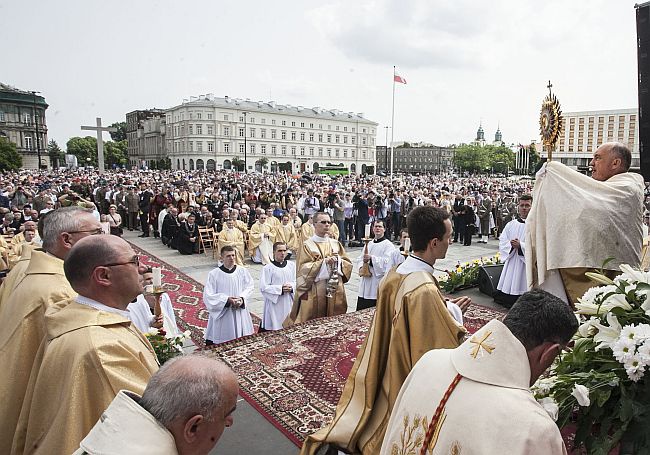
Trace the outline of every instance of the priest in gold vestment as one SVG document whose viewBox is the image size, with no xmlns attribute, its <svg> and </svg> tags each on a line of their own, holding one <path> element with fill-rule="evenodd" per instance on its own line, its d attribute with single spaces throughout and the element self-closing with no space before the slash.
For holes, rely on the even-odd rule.
<svg viewBox="0 0 650 455">
<path fill-rule="evenodd" d="M 315 232 L 314 236 L 304 242 L 298 255 L 296 267 L 297 271 L 296 288 L 292 310 L 283 324 L 286 327 L 320 317 L 337 315 L 347 313 L 347 302 L 344 285 L 350 278 L 352 270 L 352 264 L 343 247 L 338 241 L 328 237 L 331 219 L 328 213 L 318 212 L 312 218 L 314 225 Z M 328 286 L 334 287 L 334 283 L 328 285 L 330 278 L 337 279 L 336 288 L 331 290 L 332 296 L 328 298 Z"/>
<path fill-rule="evenodd" d="M 331 424 L 306 438 L 300 454 L 316 454 L 320 447 L 327 444 L 353 454 L 375 455 L 379 452 L 391 411 L 400 388 L 415 363 L 429 350 L 440 348 L 454 348 L 458 346 L 466 332 L 462 324 L 462 311 L 471 301 L 465 297 L 445 302 L 433 274 L 433 264 L 435 260 L 444 258 L 451 239 L 451 224 L 448 213 L 442 209 L 429 206 L 420 206 L 411 211 L 406 221 L 414 252 L 396 269 L 392 269 L 381 282 L 374 319 L 345 385 Z"/>
<path fill-rule="evenodd" d="M 281 225 L 275 229 L 276 235 L 275 242 L 282 242 L 286 244 L 290 253 L 295 254 L 299 247 L 298 234 L 297 236 L 296 230 L 290 221 L 290 216 L 286 214 L 282 216 Z"/>
<path fill-rule="evenodd" d="M 267 215 L 264 213 L 260 213 L 258 220 L 252 226 L 249 233 L 249 253 L 252 261 L 258 263 L 265 265 L 271 262 L 273 254 L 272 247 L 275 237 L 275 231 L 270 223 L 267 222 Z"/>
<path fill-rule="evenodd" d="M 142 333 L 132 324 L 128 316 L 127 306 L 142 290 L 141 274 L 145 270 L 127 242 L 116 236 L 92 236 L 81 240 L 72 248 L 64 264 L 65 276 L 79 296 L 52 307 L 45 317 L 47 336 L 40 350 L 40 364 L 34 366 L 13 443 L 12 453 L 68 454 L 74 452 L 106 408 L 121 389 L 127 389 L 141 395 L 151 375 L 159 368 L 153 349 Z"/>
<path fill-rule="evenodd" d="M 2 363 L 0 370 L 0 453 L 9 453 L 30 378 L 40 345 L 46 334 L 44 314 L 54 303 L 77 296 L 64 275 L 64 260 L 75 242 L 100 228 L 99 223 L 92 214 L 84 209 L 72 207 L 59 209 L 49 213 L 44 225 L 44 250 L 32 250 L 29 262 L 19 262 L 16 269 L 11 271 L 10 276 L 18 279 L 14 286 L 8 280 L 5 289 L 12 287 L 0 309 L 0 356 Z M 24 274 L 19 273 L 23 263 L 26 265 Z"/>
<path fill-rule="evenodd" d="M 226 224 L 218 235 L 217 250 L 220 252 L 224 246 L 231 246 L 235 248 L 236 256 L 236 264 L 242 266 L 245 264 L 243 262 L 245 249 L 244 238 L 241 230 L 236 229 L 235 220 L 230 218 L 226 220 Z"/>
<path fill-rule="evenodd" d="M 419 452 L 424 446 L 427 454 L 444 454 L 527 455 L 531 454 L 560 455 L 566 454 L 566 449 L 558 427 L 547 411 L 535 400 L 530 387 L 551 364 L 557 355 L 570 340 L 578 327 L 578 323 L 570 307 L 558 298 L 541 290 L 522 294 L 503 321 L 493 319 L 456 349 L 438 349 L 427 352 L 414 367 L 399 393 L 392 412 L 381 450 L 382 455 Z M 440 418 L 433 420 L 437 410 L 441 408 Z M 431 437 L 427 437 L 427 429 L 431 429 Z"/>
</svg>

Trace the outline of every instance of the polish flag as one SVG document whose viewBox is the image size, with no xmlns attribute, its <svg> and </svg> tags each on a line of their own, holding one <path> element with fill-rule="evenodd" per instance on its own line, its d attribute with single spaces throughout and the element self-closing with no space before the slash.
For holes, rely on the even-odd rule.
<svg viewBox="0 0 650 455">
<path fill-rule="evenodd" d="M 402 77 L 396 73 L 394 75 L 394 81 L 398 83 L 405 84 L 407 84 L 406 80 Z"/>
</svg>

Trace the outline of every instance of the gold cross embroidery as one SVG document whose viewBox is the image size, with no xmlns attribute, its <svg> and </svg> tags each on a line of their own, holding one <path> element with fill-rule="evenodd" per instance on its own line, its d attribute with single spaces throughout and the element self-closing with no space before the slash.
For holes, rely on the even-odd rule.
<svg viewBox="0 0 650 455">
<path fill-rule="evenodd" d="M 473 358 L 476 359 L 482 348 L 490 355 L 494 349 L 495 351 L 495 346 L 487 344 L 487 339 L 491 336 L 492 332 L 491 331 L 487 331 L 480 340 L 476 339 L 476 335 L 470 339 L 470 343 L 475 344 L 470 353 Z"/>
</svg>

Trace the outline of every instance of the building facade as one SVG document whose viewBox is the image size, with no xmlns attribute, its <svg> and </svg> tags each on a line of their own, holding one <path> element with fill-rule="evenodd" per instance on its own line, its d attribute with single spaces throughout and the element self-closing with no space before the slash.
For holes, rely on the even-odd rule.
<svg viewBox="0 0 650 455">
<path fill-rule="evenodd" d="M 246 161 L 247 171 L 284 171 L 296 173 L 317 172 L 324 167 L 331 166 L 344 167 L 354 173 L 374 172 L 377 123 L 364 118 L 363 114 L 298 106 L 280 105 L 273 102 L 254 101 L 207 95 L 187 100 L 179 105 L 166 110 L 166 152 L 171 161 L 173 169 L 196 170 L 233 169 L 233 159 Z"/>
<path fill-rule="evenodd" d="M 632 168 L 638 168 L 640 163 L 638 131 L 638 109 L 616 109 L 612 110 L 588 111 L 563 113 L 563 129 L 552 158 L 579 170 L 586 170 L 596 149 L 605 142 L 617 141 L 626 144 L 632 152 Z M 547 157 L 547 152 L 542 147 L 537 151 L 543 158 Z"/>
<path fill-rule="evenodd" d="M 148 110 L 137 110 L 126 114 L 127 151 L 130 165 L 140 167 L 155 167 L 155 162 L 159 161 L 166 158 L 165 141 L 165 114 L 163 109 L 150 109 Z"/>
<path fill-rule="evenodd" d="M 394 172 L 424 172 L 436 174 L 453 171 L 453 161 L 455 152 L 453 147 L 443 147 L 431 145 L 432 146 L 412 147 L 397 147 L 393 149 L 394 161 Z M 377 169 L 389 173 L 390 171 L 390 147 L 382 146 L 376 146 L 377 162 Z"/>
<path fill-rule="evenodd" d="M 32 169 L 37 169 L 39 164 L 39 155 L 41 168 L 49 168 L 49 156 L 47 152 L 47 125 L 45 113 L 48 106 L 43 97 L 31 92 L 22 90 L 0 83 L 0 136 L 7 137 L 16 147 L 23 159 L 23 168 Z"/>
</svg>

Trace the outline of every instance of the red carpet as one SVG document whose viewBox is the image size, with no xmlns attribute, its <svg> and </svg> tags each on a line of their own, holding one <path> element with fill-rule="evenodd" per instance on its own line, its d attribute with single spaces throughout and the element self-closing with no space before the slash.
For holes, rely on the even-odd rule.
<svg viewBox="0 0 650 455">
<path fill-rule="evenodd" d="M 240 393 L 245 399 L 299 447 L 306 436 L 318 430 L 330 421 L 348 375 L 374 316 L 374 308 L 339 316 L 315 320 L 276 332 L 266 332 L 225 343 L 208 351 L 209 355 L 216 355 L 232 367 L 239 377 Z M 472 305 L 465 315 L 465 325 L 472 333 L 495 317 L 502 317 L 503 313 L 484 307 Z"/>
<path fill-rule="evenodd" d="M 136 246 L 131 244 L 134 250 L 139 256 L 142 263 L 150 267 L 162 267 L 162 280 L 164 288 L 171 298 L 176 315 L 177 324 L 182 331 L 189 330 L 194 344 L 199 347 L 204 347 L 204 336 L 209 314 L 202 302 L 203 285 L 174 267 Z M 260 320 L 256 315 L 252 315 L 256 331 L 259 326 Z"/>
</svg>

